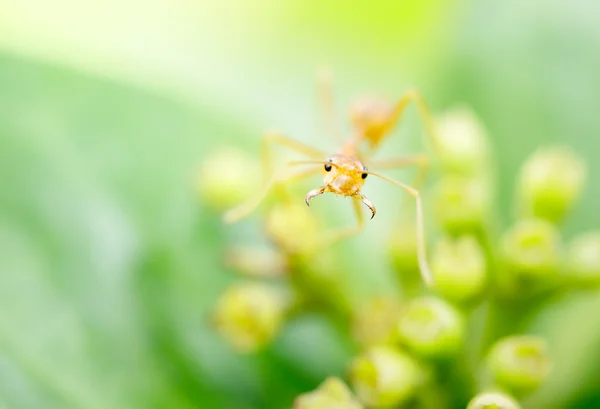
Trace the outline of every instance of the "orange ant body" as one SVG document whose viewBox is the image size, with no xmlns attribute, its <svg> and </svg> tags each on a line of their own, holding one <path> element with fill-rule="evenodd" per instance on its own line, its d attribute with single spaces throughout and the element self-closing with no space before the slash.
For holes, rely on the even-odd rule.
<svg viewBox="0 0 600 409">
<path fill-rule="evenodd" d="M 410 102 L 415 101 L 421 118 L 429 135 L 433 135 L 433 123 L 429 111 L 419 93 L 415 91 L 409 91 L 402 96 L 395 105 L 379 99 L 367 99 L 359 101 L 352 109 L 351 118 L 354 129 L 354 136 L 336 154 L 330 155 L 278 133 L 268 133 L 263 138 L 263 164 L 265 173 L 273 175 L 257 196 L 228 211 L 224 217 L 225 221 L 231 223 L 238 221 L 252 212 L 275 185 L 280 182 L 302 179 L 321 170 L 323 175 L 323 185 L 309 192 L 304 199 L 308 206 L 312 198 L 328 192 L 352 198 L 358 223 L 356 227 L 338 232 L 334 238 L 338 240 L 358 233 L 364 229 L 363 216 L 358 203 L 362 202 L 371 212 L 371 219 L 376 215 L 376 207 L 361 191 L 368 175 L 376 176 L 401 188 L 416 199 L 418 259 L 422 277 L 427 284 L 431 286 L 433 279 L 426 257 L 421 197 L 417 189 L 370 170 L 365 165 L 384 139 L 389 135 Z M 309 157 L 314 160 L 288 162 L 285 166 L 320 164 L 320 168 L 314 168 L 293 174 L 283 176 L 278 172 L 273 172 L 269 146 L 273 144 L 277 144 Z M 374 168 L 399 168 L 414 165 L 419 166 L 423 174 L 428 165 L 427 155 L 419 154 L 398 157 L 371 163 Z M 330 77 L 321 76 L 319 83 L 322 101 L 327 114 L 328 129 L 330 133 L 337 136 L 331 119 L 332 97 Z M 359 149 L 365 142 L 370 150 L 365 153 Z"/>
</svg>

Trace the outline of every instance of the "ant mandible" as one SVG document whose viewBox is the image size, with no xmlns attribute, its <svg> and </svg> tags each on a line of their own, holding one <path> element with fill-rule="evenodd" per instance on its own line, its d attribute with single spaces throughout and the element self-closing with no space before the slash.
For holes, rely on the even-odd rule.
<svg viewBox="0 0 600 409">
<path fill-rule="evenodd" d="M 416 214 L 418 254 L 418 262 L 422 277 L 427 285 L 432 285 L 433 279 L 426 255 L 424 232 L 422 202 L 420 192 L 415 188 L 368 169 L 365 164 L 377 150 L 382 142 L 391 132 L 410 102 L 414 102 L 417 106 L 418 113 L 424 124 L 426 132 L 433 141 L 434 129 L 433 120 L 422 96 L 414 89 L 405 93 L 394 105 L 380 99 L 371 99 L 359 100 L 351 110 L 351 120 L 355 135 L 344 144 L 337 153 L 330 155 L 295 140 L 280 133 L 267 133 L 262 140 L 263 172 L 272 175 L 259 194 L 225 213 L 224 220 L 229 223 L 237 222 L 252 212 L 260 203 L 277 183 L 301 179 L 322 171 L 323 175 L 323 185 L 309 192 L 305 198 L 306 205 L 310 205 L 310 199 L 328 192 L 352 198 L 357 221 L 357 227 L 340 231 L 335 239 L 341 239 L 361 232 L 364 228 L 364 221 L 359 202 L 367 206 L 371 212 L 371 219 L 376 215 L 376 207 L 361 191 L 366 179 L 370 175 L 380 178 L 408 192 L 416 201 Z M 314 160 L 307 161 L 293 161 L 286 163 L 284 167 L 300 165 L 319 164 L 320 168 L 313 168 L 300 172 L 284 175 L 280 172 L 273 172 L 270 148 L 275 143 Z M 321 102 L 328 131 L 337 136 L 332 118 L 333 96 L 331 75 L 323 70 L 318 77 L 319 98 Z M 370 167 L 377 169 L 387 169 L 418 166 L 423 176 L 428 166 L 428 157 L 423 154 L 413 154 L 371 162 Z M 359 148 L 366 143 L 368 150 L 364 151 Z"/>
</svg>

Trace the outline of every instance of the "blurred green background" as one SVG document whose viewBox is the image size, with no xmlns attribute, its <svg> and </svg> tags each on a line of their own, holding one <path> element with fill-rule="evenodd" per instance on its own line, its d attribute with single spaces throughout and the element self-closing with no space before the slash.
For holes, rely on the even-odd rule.
<svg viewBox="0 0 600 409">
<path fill-rule="evenodd" d="M 234 235 L 252 237 L 257 226 L 223 227 L 217 215 L 197 200 L 193 187 L 197 167 L 212 150 L 231 143 L 257 154 L 261 132 L 273 126 L 305 142 L 330 150 L 336 146 L 318 133 L 314 70 L 325 64 L 334 70 L 338 123 L 347 124 L 347 106 L 358 94 L 376 92 L 395 99 L 412 86 L 420 89 L 435 112 L 463 102 L 473 108 L 490 132 L 498 168 L 499 188 L 498 207 L 506 224 L 512 219 L 514 182 L 521 162 L 541 144 L 556 140 L 570 145 L 588 161 L 590 178 L 581 202 L 564 227 L 565 237 L 600 226 L 600 169 L 595 158 L 600 154 L 600 3 L 593 1 L 442 1 L 242 1 L 100 2 L 5 0 L 0 3 L 0 408 L 287 408 L 297 394 L 312 389 L 328 375 L 342 374 L 352 350 L 343 336 L 322 317 L 308 316 L 291 323 L 269 350 L 250 356 L 238 356 L 207 327 L 206 314 L 218 293 L 236 277 L 222 265 L 223 247 Z M 600 295 L 591 293 L 561 299 L 530 322 L 528 331 L 549 337 L 556 364 L 550 380 L 524 407 L 599 408 L 600 402 L 600 325 L 589 311 L 600 311 Z M 365 266 L 381 265 L 392 205 L 381 199 L 390 189 L 382 189 L 371 195 L 380 212 L 364 234 L 351 240 L 369 255 L 345 260 L 357 297 L 386 287 L 386 274 L 373 274 Z M 396 143 L 391 141 L 382 156 L 418 146 L 419 120 L 411 109 Z M 328 198 L 320 208 L 342 203 Z"/>
</svg>

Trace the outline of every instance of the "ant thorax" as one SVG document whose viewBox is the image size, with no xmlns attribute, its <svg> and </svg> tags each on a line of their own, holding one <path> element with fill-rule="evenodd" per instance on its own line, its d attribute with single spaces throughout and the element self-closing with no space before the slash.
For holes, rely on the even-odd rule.
<svg viewBox="0 0 600 409">
<path fill-rule="evenodd" d="M 330 192 L 341 195 L 348 196 L 352 196 L 358 193 L 364 184 L 365 179 L 363 175 L 365 168 L 361 161 L 354 157 L 343 155 L 335 155 L 329 158 L 330 166 L 326 165 L 323 179 L 325 185 Z"/>
</svg>

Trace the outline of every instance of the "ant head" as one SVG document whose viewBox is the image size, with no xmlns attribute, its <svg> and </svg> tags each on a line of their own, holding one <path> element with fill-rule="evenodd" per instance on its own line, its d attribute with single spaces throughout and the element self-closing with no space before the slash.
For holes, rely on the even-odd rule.
<svg viewBox="0 0 600 409">
<path fill-rule="evenodd" d="M 332 155 L 324 165 L 324 172 L 323 177 L 326 190 L 336 194 L 347 196 L 352 196 L 359 193 L 367 177 L 367 169 L 360 160 L 352 156 L 340 155 Z"/>
<path fill-rule="evenodd" d="M 374 97 L 366 97 L 357 100 L 351 108 L 350 113 L 351 121 L 360 136 L 368 141 L 372 147 L 376 146 L 383 137 L 391 125 L 394 112 L 394 106 L 388 101 L 382 98 Z"/>
<path fill-rule="evenodd" d="M 324 185 L 309 192 L 305 199 L 307 206 L 313 197 L 329 192 L 344 196 L 357 197 L 371 210 L 371 219 L 375 216 L 376 211 L 374 206 L 360 191 L 369 173 L 367 169 L 360 160 L 355 157 L 341 154 L 330 156 L 330 158 L 323 164 L 324 170 Z"/>
</svg>

